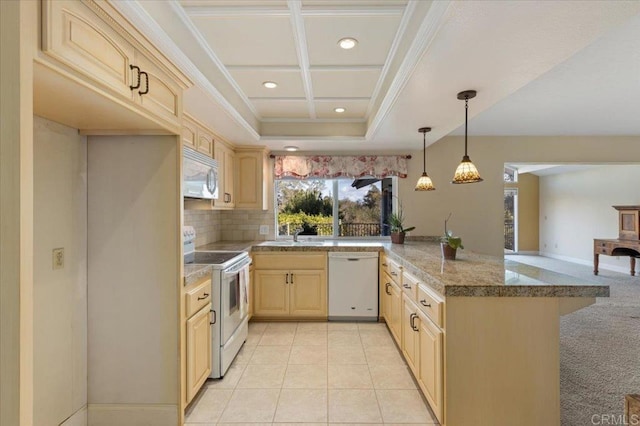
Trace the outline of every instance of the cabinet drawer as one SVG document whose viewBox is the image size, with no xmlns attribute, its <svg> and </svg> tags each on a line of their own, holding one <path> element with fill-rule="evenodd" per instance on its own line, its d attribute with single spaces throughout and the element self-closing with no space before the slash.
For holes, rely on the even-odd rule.
<svg viewBox="0 0 640 426">
<path fill-rule="evenodd" d="M 386 268 L 387 272 L 391 278 L 400 287 L 402 283 L 402 267 L 396 262 L 388 258 L 386 260 L 387 267 Z"/>
<path fill-rule="evenodd" d="M 413 275 L 403 271 L 402 278 L 402 287 L 403 291 L 411 300 L 415 302 L 417 298 L 418 292 L 419 280 Z"/>
<path fill-rule="evenodd" d="M 196 283 L 187 290 L 186 297 L 186 318 L 189 318 L 203 307 L 211 302 L 211 279 L 206 279 L 200 283 Z"/>
<path fill-rule="evenodd" d="M 443 315 L 444 301 L 440 298 L 431 290 L 424 285 L 418 285 L 418 307 L 439 327 L 443 328 Z"/>
<path fill-rule="evenodd" d="M 305 269 L 325 269 L 327 264 L 326 253 L 303 254 L 299 253 L 291 254 L 271 254 L 255 253 L 253 256 L 254 265 L 256 269 L 269 270 L 273 270 L 277 269 L 284 270 L 294 269 L 298 270 Z"/>
</svg>

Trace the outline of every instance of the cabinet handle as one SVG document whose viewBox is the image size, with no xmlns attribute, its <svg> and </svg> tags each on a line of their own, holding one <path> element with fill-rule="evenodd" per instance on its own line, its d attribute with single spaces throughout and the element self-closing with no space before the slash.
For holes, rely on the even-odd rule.
<svg viewBox="0 0 640 426">
<path fill-rule="evenodd" d="M 395 272 L 391 272 L 392 277 L 393 276 L 397 276 L 397 273 Z"/>
<path fill-rule="evenodd" d="M 216 311 L 214 310 L 210 310 L 211 313 L 213 313 L 213 322 L 210 322 L 210 325 L 212 325 L 216 324 L 217 320 L 217 318 Z"/>
<path fill-rule="evenodd" d="M 291 273 L 291 278 L 290 283 L 293 284 L 294 284 L 294 278 L 293 280 L 294 275 L 295 274 Z"/>
<path fill-rule="evenodd" d="M 431 304 L 427 304 L 425 299 L 421 300 L 420 299 L 420 303 L 424 306 L 427 307 L 431 307 Z"/>
<path fill-rule="evenodd" d="M 411 286 L 407 284 L 403 284 L 403 287 L 409 289 L 411 289 Z"/>
<path fill-rule="evenodd" d="M 393 294 L 389 291 L 389 287 L 392 285 L 390 283 L 386 283 L 385 286 L 385 290 L 386 294 L 391 295 Z"/>
<path fill-rule="evenodd" d="M 413 331 L 419 331 L 419 328 L 416 327 L 414 323 L 414 320 L 419 316 L 414 313 L 413 312 L 410 316 L 410 325 Z"/>
<path fill-rule="evenodd" d="M 286 284 L 289 284 L 289 273 L 286 273 Z"/>
<path fill-rule="evenodd" d="M 382 263 L 382 266 L 386 266 L 384 267 L 388 266 L 387 263 Z"/>
<path fill-rule="evenodd" d="M 203 300 L 209 297 L 209 294 L 207 293 L 203 293 L 203 296 L 202 297 L 198 297 L 197 300 Z"/>
<path fill-rule="evenodd" d="M 143 91 L 139 91 L 139 95 L 144 95 L 148 93 L 149 93 L 149 78 L 147 72 L 143 71 L 141 71 L 140 70 L 139 75 L 144 75 L 145 77 L 145 90 Z"/>
<path fill-rule="evenodd" d="M 132 65 L 130 63 L 130 70 L 136 70 L 137 72 L 137 82 L 135 86 L 134 85 L 130 85 L 130 90 L 132 90 L 136 89 L 140 87 L 141 80 L 140 75 L 140 69 L 138 66 Z"/>
</svg>

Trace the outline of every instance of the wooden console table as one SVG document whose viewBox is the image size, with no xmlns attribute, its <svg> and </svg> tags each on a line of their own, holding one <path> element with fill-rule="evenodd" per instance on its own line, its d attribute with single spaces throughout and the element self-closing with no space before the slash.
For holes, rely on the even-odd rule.
<svg viewBox="0 0 640 426">
<path fill-rule="evenodd" d="M 613 206 L 619 213 L 619 235 L 618 239 L 594 239 L 594 275 L 598 275 L 599 255 L 603 254 L 611 256 L 630 256 L 630 272 L 631 276 L 635 275 L 636 258 L 640 258 L 640 206 Z"/>
<path fill-rule="evenodd" d="M 631 276 L 635 276 L 636 257 L 640 257 L 640 241 L 613 239 L 594 239 L 594 275 L 598 275 L 599 257 L 600 254 L 611 256 L 630 256 L 630 272 Z"/>
</svg>

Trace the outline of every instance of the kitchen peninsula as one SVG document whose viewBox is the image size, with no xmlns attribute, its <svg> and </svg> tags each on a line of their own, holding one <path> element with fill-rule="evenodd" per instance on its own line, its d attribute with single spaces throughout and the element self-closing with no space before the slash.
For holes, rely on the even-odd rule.
<svg viewBox="0 0 640 426">
<path fill-rule="evenodd" d="M 511 263 L 500 258 L 463 251 L 456 261 L 442 261 L 439 243 L 424 241 L 396 245 L 382 242 L 334 241 L 299 243 L 276 241 L 250 245 L 253 253 L 288 252 L 299 254 L 335 251 L 381 251 L 380 270 L 380 295 L 381 313 L 435 414 L 443 425 L 560 425 L 559 348 L 559 320 L 561 316 L 595 303 L 595 297 L 608 297 L 609 287 L 572 282 L 570 277 L 558 274 L 545 277 L 544 283 L 529 271 L 527 276 Z"/>
</svg>

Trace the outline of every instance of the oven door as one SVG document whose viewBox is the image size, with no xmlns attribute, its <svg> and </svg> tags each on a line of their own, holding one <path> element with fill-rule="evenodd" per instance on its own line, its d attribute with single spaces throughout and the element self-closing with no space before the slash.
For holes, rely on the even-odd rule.
<svg viewBox="0 0 640 426">
<path fill-rule="evenodd" d="M 232 336 L 235 331 L 247 316 L 248 296 L 248 287 L 249 283 L 248 276 L 249 266 L 251 262 L 251 258 L 245 258 L 238 263 L 221 272 L 221 276 L 222 296 L 221 300 L 222 322 L 221 327 L 222 334 L 220 344 L 223 346 Z"/>
</svg>

